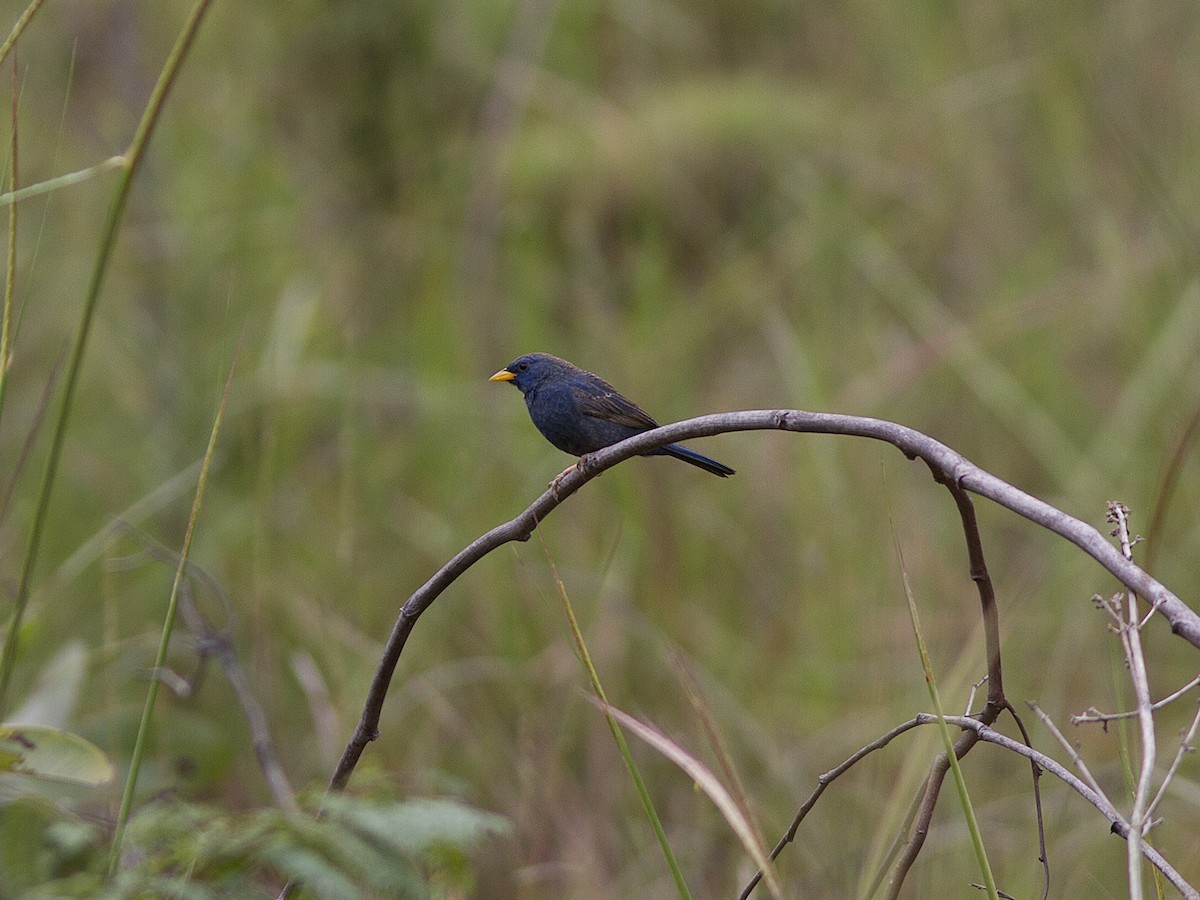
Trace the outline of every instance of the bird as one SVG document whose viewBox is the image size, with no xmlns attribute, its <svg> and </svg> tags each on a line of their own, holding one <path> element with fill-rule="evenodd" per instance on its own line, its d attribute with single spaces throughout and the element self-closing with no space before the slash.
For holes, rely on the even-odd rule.
<svg viewBox="0 0 1200 900">
<path fill-rule="evenodd" d="M 532 421 L 545 438 L 558 449 L 581 458 L 637 434 L 658 427 L 658 423 L 641 408 L 621 394 L 604 379 L 551 354 L 538 352 L 521 356 L 490 377 L 491 382 L 510 382 L 522 392 Z M 645 455 L 668 455 L 682 460 L 720 477 L 736 474 L 732 468 L 679 444 L 673 443 L 648 451 Z M 574 466 L 565 471 L 551 484 L 553 488 Z"/>
</svg>

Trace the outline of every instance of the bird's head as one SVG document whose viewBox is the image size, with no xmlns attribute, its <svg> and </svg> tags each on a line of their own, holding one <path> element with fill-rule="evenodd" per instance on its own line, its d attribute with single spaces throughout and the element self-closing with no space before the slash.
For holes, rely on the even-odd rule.
<svg viewBox="0 0 1200 900">
<path fill-rule="evenodd" d="M 546 353 L 533 353 L 519 357 L 503 369 L 493 375 L 489 380 L 495 382 L 510 382 L 524 394 L 537 387 L 548 378 L 569 374 L 575 367 L 564 360 Z"/>
</svg>

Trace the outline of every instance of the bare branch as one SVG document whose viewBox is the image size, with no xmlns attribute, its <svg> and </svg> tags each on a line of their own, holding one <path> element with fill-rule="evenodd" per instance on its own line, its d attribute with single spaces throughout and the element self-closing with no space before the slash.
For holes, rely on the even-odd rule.
<svg viewBox="0 0 1200 900">
<path fill-rule="evenodd" d="M 1040 767 L 1064 782 L 1100 811 L 1110 821 L 1112 832 L 1128 840 L 1130 832 L 1129 825 L 1104 798 L 1050 757 L 1008 737 L 970 717 L 944 717 L 947 723 L 973 730 L 981 740 L 1015 752 L 1035 762 Z M 1200 900 L 1200 891 L 1187 882 L 1153 846 L 1139 841 L 1140 851 L 1176 888 L 1188 900 Z M 929 714 L 921 714 L 919 724 L 931 724 L 937 722 L 937 717 Z"/>
<path fill-rule="evenodd" d="M 1077 725 L 1095 723 L 1103 723 L 1133 717 L 1139 714 L 1137 710 L 1131 710 L 1115 713 L 1103 713 L 1093 707 L 1081 714 L 1073 715 L 1069 718 L 1072 724 Z M 1156 711 L 1175 701 L 1196 687 L 1200 685 L 1200 676 L 1198 676 L 1162 699 L 1152 704 L 1151 709 Z"/>
<path fill-rule="evenodd" d="M 967 493 L 952 480 L 940 477 L 939 471 L 930 464 L 935 478 L 950 490 L 959 512 L 968 551 L 971 578 L 977 586 L 982 610 L 988 673 L 987 678 L 988 690 L 986 704 L 978 719 L 988 725 L 993 725 L 1003 709 L 1011 708 L 1003 692 L 998 615 L 994 589 L 987 569 L 973 504 Z M 924 784 L 914 820 L 907 828 L 907 837 L 891 870 L 888 897 L 897 897 L 909 872 L 925 842 L 942 784 L 951 768 L 950 756 L 944 751 L 936 756 Z M 953 750 L 956 758 L 962 759 L 978 740 L 972 732 L 965 732 L 955 743 Z"/>
<path fill-rule="evenodd" d="M 1127 849 L 1127 875 L 1131 900 L 1141 900 L 1143 895 L 1141 842 L 1150 822 L 1148 811 L 1157 747 L 1147 670 L 1141 643 L 1137 599 L 1135 594 L 1131 589 L 1125 605 L 1128 618 L 1119 630 L 1124 653 L 1134 690 L 1141 741 L 1141 761 L 1129 823 L 1130 827 Z M 1108 504 L 1108 520 L 1117 525 L 1113 533 L 1118 539 L 1123 557 L 1132 561 L 1132 541 L 1129 529 L 1128 516 L 1129 510 L 1119 502 L 1113 501 Z"/>
<path fill-rule="evenodd" d="M 973 717 L 945 716 L 944 721 L 973 735 L 977 741 L 989 743 L 1021 755 L 1039 768 L 1056 777 L 1094 806 L 1110 823 L 1114 833 L 1128 840 L 1129 826 L 1107 799 L 1052 758 L 991 728 Z M 895 727 L 876 740 L 866 745 L 836 767 L 818 777 L 818 786 L 804 803 L 788 831 L 772 851 L 771 860 L 775 859 L 786 844 L 794 839 L 801 823 L 826 788 L 835 780 L 871 753 L 886 746 L 897 737 L 917 727 L 938 724 L 938 716 L 928 713 L 920 713 L 912 719 Z M 1139 847 L 1142 853 L 1176 888 L 1188 900 L 1200 900 L 1200 894 L 1153 846 L 1142 842 Z M 755 877 L 741 893 L 741 900 L 747 899 L 758 881 Z"/>
<path fill-rule="evenodd" d="M 1114 815 L 1116 814 L 1116 807 L 1108 798 L 1073 744 L 1068 741 L 1047 713 L 1031 700 L 1027 704 L 1068 755 L 1073 763 L 1094 793 L 1103 800 Z"/>
<path fill-rule="evenodd" d="M 817 786 L 801 806 L 788 829 L 772 850 L 769 859 L 774 862 L 787 844 L 794 840 L 800 826 L 825 790 L 831 783 L 871 753 L 886 746 L 898 736 L 922 724 L 919 717 L 908 721 L 892 729 L 874 741 L 861 748 L 838 766 L 818 776 Z M 757 872 L 739 896 L 739 900 L 746 900 L 760 881 L 763 873 Z"/>
<path fill-rule="evenodd" d="M 1090 556 L 1128 588 L 1145 598 L 1167 618 L 1173 632 L 1200 649 L 1200 615 L 1144 570 L 1122 556 L 1105 535 L 1092 526 L 1027 493 L 984 470 L 944 444 L 913 429 L 880 419 L 793 410 L 749 410 L 701 416 L 649 431 L 591 455 L 584 473 L 571 473 L 560 485 L 559 493 L 562 498 L 574 492 L 593 475 L 629 457 L 670 442 L 737 431 L 770 430 L 860 436 L 891 443 L 911 458 L 921 458 L 931 467 L 937 479 L 983 497 L 1067 539 Z"/>
<path fill-rule="evenodd" d="M 528 539 L 539 522 L 562 502 L 597 474 L 630 457 L 675 441 L 736 431 L 763 430 L 842 434 L 890 442 L 910 458 L 922 458 L 939 480 L 987 498 L 1068 539 L 1086 552 L 1128 587 L 1149 599 L 1171 624 L 1172 630 L 1200 649 L 1200 617 L 1169 590 L 1115 550 L 1095 528 L 987 473 L 947 446 L 913 429 L 879 419 L 781 409 L 741 411 L 704 416 L 653 429 L 592 454 L 559 482 L 556 492 L 547 491 L 517 517 L 488 531 L 457 554 L 412 595 L 400 610 L 371 686 L 359 722 L 331 778 L 330 789 L 343 789 L 367 744 L 378 736 L 378 725 L 387 690 L 406 641 L 419 616 L 453 582 L 483 556 L 510 541 Z"/>
<path fill-rule="evenodd" d="M 1147 817 L 1152 817 L 1154 813 L 1174 778 L 1186 754 L 1195 750 L 1194 742 L 1197 734 L 1200 729 L 1200 704 L 1198 704 L 1197 711 L 1193 718 L 1190 726 L 1181 738 L 1180 745 L 1170 767 L 1161 784 L 1159 790 L 1146 813 Z"/>
<path fill-rule="evenodd" d="M 987 701 L 981 720 L 992 725 L 1007 702 L 1003 689 L 998 616 L 995 593 L 987 568 L 973 504 L 968 494 L 952 481 L 943 481 L 953 496 L 959 511 L 967 545 L 971 579 L 976 584 L 982 609 L 987 659 Z"/>
<path fill-rule="evenodd" d="M 949 757 L 944 751 L 937 754 L 924 784 L 915 822 L 888 879 L 888 891 L 885 896 L 894 900 L 898 896 L 907 875 L 924 845 L 941 788 L 950 769 Z M 974 731 L 965 731 L 954 744 L 954 754 L 961 760 L 980 739 Z M 957 717 L 945 717 L 946 723 L 954 723 Z"/>
<path fill-rule="evenodd" d="M 1103 566 L 1129 590 L 1143 596 L 1169 621 L 1172 631 L 1200 649 L 1200 616 L 1167 588 L 1125 557 L 1094 527 L 986 472 L 946 445 L 905 426 L 878 419 L 786 409 L 738 411 L 704 416 L 653 429 L 585 457 L 556 483 L 556 490 L 545 492 L 517 517 L 488 531 L 458 553 L 407 599 L 399 612 L 367 696 L 361 717 L 330 780 L 330 790 L 343 789 L 368 743 L 377 737 L 381 712 L 396 665 L 416 621 L 440 594 L 482 557 L 509 541 L 524 541 L 557 506 L 595 476 L 630 457 L 676 441 L 731 432 L 769 430 L 867 437 L 894 445 L 911 459 L 923 459 L 936 480 L 950 489 L 962 518 L 971 566 L 983 609 L 988 659 L 988 699 L 983 718 L 989 726 L 1003 708 L 1009 708 L 1003 694 L 994 594 L 984 561 L 969 493 L 984 497 L 1069 540 Z M 978 739 L 970 733 L 961 736 L 956 752 L 960 756 Z M 931 779 L 925 800 L 935 800 L 938 786 Z M 1098 798 L 1107 817 L 1115 815 L 1110 804 Z M 1151 847 L 1142 850 L 1156 864 Z"/>
</svg>

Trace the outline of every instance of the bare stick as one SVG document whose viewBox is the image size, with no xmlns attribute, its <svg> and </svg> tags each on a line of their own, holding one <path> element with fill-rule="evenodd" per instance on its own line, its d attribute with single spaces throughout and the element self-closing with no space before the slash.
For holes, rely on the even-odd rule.
<svg viewBox="0 0 1200 900">
<path fill-rule="evenodd" d="M 1001 733 L 972 717 L 944 716 L 944 722 L 972 733 L 978 741 L 992 744 L 1022 756 L 1041 769 L 1056 777 L 1090 803 L 1110 822 L 1113 833 L 1128 839 L 1129 825 L 1106 798 L 1051 757 Z M 912 719 L 896 727 L 856 752 L 841 764 L 818 777 L 818 785 L 800 810 L 792 826 L 772 851 L 771 858 L 775 858 L 785 844 L 794 839 L 802 820 L 813 807 L 826 788 L 835 780 L 871 753 L 886 746 L 897 737 L 917 727 L 938 724 L 938 715 L 921 713 Z M 1200 893 L 1152 846 L 1142 841 L 1140 851 L 1176 888 L 1188 900 L 1200 900 Z M 758 882 L 754 878 L 740 896 L 745 900 Z"/>
<path fill-rule="evenodd" d="M 818 776 L 817 786 L 801 806 L 788 829 L 772 850 L 769 858 L 772 862 L 777 858 L 787 844 L 794 840 L 800 826 L 825 790 L 830 784 L 869 754 L 886 746 L 898 736 L 922 724 L 919 717 L 908 721 L 894 728 L 879 738 L 863 747 L 836 767 Z M 762 878 L 762 873 L 758 871 L 739 895 L 739 900 L 746 900 Z"/>
<path fill-rule="evenodd" d="M 1194 741 L 1200 726 L 1200 704 L 1198 704 L 1197 711 L 1193 718 L 1190 726 L 1183 736 L 1178 749 L 1170 767 L 1161 784 L 1158 792 L 1147 810 L 1147 816 L 1152 817 L 1159 804 L 1176 774 L 1186 753 L 1195 751 Z"/>
<path fill-rule="evenodd" d="M 1045 829 L 1040 787 L 1040 779 L 1042 771 L 1037 762 L 1031 759 L 1030 761 L 1039 846 L 1039 860 L 1043 866 L 1044 882 L 1042 900 L 1049 898 L 1051 875 L 1048 855 L 1046 847 Z M 1032 741 L 1024 723 L 1010 703 L 1007 708 L 1021 734 L 1024 745 L 1032 750 Z"/>
<path fill-rule="evenodd" d="M 1047 713 L 1040 709 L 1038 705 L 1032 701 L 1026 701 L 1029 707 L 1063 748 L 1084 779 L 1097 796 L 1102 798 L 1111 810 L 1116 814 L 1116 807 L 1108 798 L 1101 788 L 1075 746 L 1068 741 Z"/>
<path fill-rule="evenodd" d="M 1061 780 L 1099 810 L 1110 822 L 1113 833 L 1129 840 L 1130 826 L 1109 803 L 1055 760 L 986 726 L 971 717 L 945 717 L 945 722 L 975 731 L 981 741 L 985 741 L 1015 752 L 1035 762 L 1043 769 Z M 1144 842 L 1139 842 L 1141 852 L 1176 888 L 1188 900 L 1200 900 L 1200 892 L 1183 878 L 1181 874 L 1152 846 Z M 928 714 L 920 714 L 920 724 L 934 724 L 938 717 Z"/>
<path fill-rule="evenodd" d="M 251 732 L 253 749 L 265 779 L 279 807 L 289 814 L 298 814 L 300 810 L 295 794 L 277 754 L 266 714 L 253 691 L 238 659 L 233 640 L 233 604 L 217 579 L 205 569 L 191 561 L 185 563 L 186 575 L 202 583 L 218 601 L 226 622 L 222 627 L 213 626 L 201 612 L 188 582 L 181 583 L 180 610 L 185 624 L 195 641 L 202 672 L 204 661 L 211 656 L 216 658 L 231 685 Z M 112 526 L 139 542 L 150 557 L 170 565 L 179 565 L 179 553 L 158 542 L 128 523 L 118 520 Z M 197 676 L 169 686 L 177 695 L 190 696 L 197 688 Z M 169 679 L 168 671 L 160 670 L 154 675 L 161 680 Z"/>
<path fill-rule="evenodd" d="M 905 879 L 921 850 L 927 837 L 941 787 L 950 769 L 949 756 L 943 751 L 936 756 L 924 785 L 924 793 L 919 804 L 916 820 L 888 879 L 888 891 L 885 896 L 893 900 L 898 897 Z M 967 731 L 954 743 L 954 754 L 961 760 L 980 739 L 974 731 Z M 953 723 L 955 717 L 945 717 L 946 723 Z"/>
<path fill-rule="evenodd" d="M 1148 599 L 1169 622 L 1173 631 L 1200 649 L 1200 616 L 1167 588 L 1124 557 L 1094 527 L 1026 493 L 978 467 L 949 447 L 913 429 L 879 419 L 782 409 L 738 411 L 698 417 L 647 431 L 588 456 L 559 482 L 556 493 L 545 492 L 517 517 L 488 531 L 457 554 L 412 595 L 400 610 L 366 699 L 360 720 L 331 778 L 330 789 L 343 789 L 368 743 L 378 737 L 378 725 L 387 689 L 407 639 L 418 618 L 451 583 L 489 552 L 510 541 L 527 540 L 539 522 L 595 475 L 630 457 L 675 441 L 736 431 L 767 430 L 837 434 L 865 437 L 892 443 L 910 458 L 922 458 L 940 481 L 991 500 L 1073 542 L 1128 587 Z"/>
<path fill-rule="evenodd" d="M 1117 713 L 1103 713 L 1093 707 L 1081 714 L 1070 716 L 1071 723 L 1075 725 L 1095 723 L 1104 723 L 1133 717 L 1139 714 L 1136 709 Z M 1151 709 L 1156 711 L 1175 701 L 1196 687 L 1200 685 L 1200 675 L 1162 699 L 1152 704 Z"/>
<path fill-rule="evenodd" d="M 1139 620 L 1136 594 L 1131 590 L 1128 594 L 1125 606 L 1127 617 L 1119 632 L 1134 691 L 1142 748 L 1142 756 L 1129 823 L 1130 827 L 1127 848 L 1127 874 L 1131 900 L 1142 900 L 1143 890 L 1141 871 L 1142 857 L 1140 850 L 1143 836 L 1149 825 L 1147 814 L 1156 758 L 1156 736 L 1145 660 L 1140 639 L 1141 624 Z M 1114 501 L 1108 504 L 1109 510 L 1108 519 L 1116 525 L 1113 535 L 1118 538 L 1123 556 L 1132 561 L 1132 545 L 1128 523 L 1128 509 L 1121 503 Z"/>
</svg>

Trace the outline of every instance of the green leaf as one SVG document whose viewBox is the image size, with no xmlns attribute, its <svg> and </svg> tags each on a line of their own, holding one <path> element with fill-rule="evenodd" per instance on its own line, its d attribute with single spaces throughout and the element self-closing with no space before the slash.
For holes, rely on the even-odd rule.
<svg viewBox="0 0 1200 900">
<path fill-rule="evenodd" d="M 416 798 L 397 804 L 370 803 L 344 796 L 332 795 L 324 799 L 325 812 L 345 826 L 404 853 L 418 856 L 432 848 L 446 846 L 465 847 L 475 844 L 487 835 L 507 833 L 510 826 L 505 818 L 451 800 Z"/>
<path fill-rule="evenodd" d="M 61 729 L 32 725 L 2 725 L 0 729 L 0 771 L 91 786 L 102 785 L 112 780 L 115 774 L 113 765 L 98 747 L 79 736 Z"/>
<path fill-rule="evenodd" d="M 67 724 L 87 675 L 88 653 L 82 641 L 72 640 L 61 647 L 40 673 L 33 689 L 18 709 L 14 710 L 8 718 L 9 724 L 33 725 L 62 727 Z"/>
<path fill-rule="evenodd" d="M 282 846 L 268 849 L 263 855 L 265 859 L 290 878 L 298 881 L 305 890 L 322 898 L 338 897 L 347 900 L 355 900 L 363 895 L 356 885 L 319 853 L 305 848 L 293 846 Z"/>
</svg>

